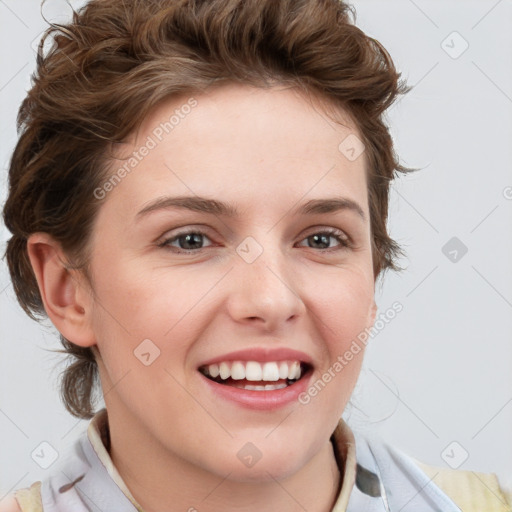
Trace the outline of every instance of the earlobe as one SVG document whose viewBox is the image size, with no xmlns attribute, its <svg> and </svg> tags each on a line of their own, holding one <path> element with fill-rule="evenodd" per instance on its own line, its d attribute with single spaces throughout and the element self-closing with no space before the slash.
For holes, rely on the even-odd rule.
<svg viewBox="0 0 512 512">
<path fill-rule="evenodd" d="M 47 315 L 58 330 L 66 339 L 80 346 L 91 346 L 95 344 L 95 339 L 90 324 L 90 294 L 85 292 L 83 280 L 77 271 L 66 268 L 66 257 L 58 242 L 46 233 L 34 233 L 29 238 L 27 242 L 28 255 L 37 280 L 39 289 Z"/>
</svg>

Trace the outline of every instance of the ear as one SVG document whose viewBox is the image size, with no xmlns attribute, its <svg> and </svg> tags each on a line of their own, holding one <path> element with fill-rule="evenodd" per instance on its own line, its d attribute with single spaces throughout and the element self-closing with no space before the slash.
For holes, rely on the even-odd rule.
<svg viewBox="0 0 512 512">
<path fill-rule="evenodd" d="M 85 347 L 96 345 L 95 337 L 91 327 L 92 295 L 86 284 L 85 279 L 79 271 L 66 268 L 67 259 L 59 243 L 46 233 L 34 233 L 28 238 L 27 247 L 28 254 L 38 285 L 46 313 L 59 332 L 67 339 L 77 345 Z"/>
</svg>

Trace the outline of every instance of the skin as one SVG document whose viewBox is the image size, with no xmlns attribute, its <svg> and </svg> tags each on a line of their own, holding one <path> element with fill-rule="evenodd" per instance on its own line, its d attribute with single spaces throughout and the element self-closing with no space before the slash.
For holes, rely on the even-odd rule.
<svg viewBox="0 0 512 512">
<path fill-rule="evenodd" d="M 276 87 L 266 90 L 231 84 L 194 96 L 199 104 L 103 199 L 92 233 L 91 288 L 79 273 L 64 270 L 61 247 L 43 232 L 29 238 L 28 249 L 48 316 L 63 335 L 78 345 L 95 347 L 100 353 L 99 367 L 111 433 L 111 458 L 131 492 L 147 512 L 196 508 L 199 512 L 283 510 L 330 511 L 339 493 L 340 475 L 329 439 L 340 418 L 359 375 L 364 349 L 305 406 L 297 402 L 272 411 L 252 411 L 217 396 L 205 385 L 197 369 L 205 360 L 246 347 L 287 347 L 309 353 L 314 363 L 313 383 L 348 349 L 359 333 L 374 324 L 376 310 L 364 155 L 350 162 L 337 147 L 350 134 L 359 134 L 347 115 L 340 111 L 343 125 L 329 119 L 316 96 L 305 97 L 296 90 Z M 155 199 L 163 196 L 198 195 L 233 203 L 241 212 L 239 219 L 177 209 L 158 210 L 136 221 L 136 214 Z M 126 155 L 143 144 L 155 128 L 189 99 L 185 96 L 162 102 L 149 115 L 124 149 Z M 308 200 L 344 196 L 360 204 L 366 220 L 350 210 L 311 215 L 294 215 L 291 210 Z M 173 252 L 189 248 L 181 238 L 159 248 L 159 242 L 200 228 L 205 234 L 186 255 Z M 133 353 L 146 338 L 159 348 L 161 354 L 147 367 Z M 253 263 L 246 262 L 235 250 L 249 236 L 264 250 Z M 236 453 L 249 441 L 258 447 L 263 457 L 250 468 L 241 463 Z M 311 236 L 334 227 L 353 242 L 348 249 L 331 235 L 327 248 Z M 119 159 L 109 165 L 112 173 L 127 161 Z"/>
</svg>

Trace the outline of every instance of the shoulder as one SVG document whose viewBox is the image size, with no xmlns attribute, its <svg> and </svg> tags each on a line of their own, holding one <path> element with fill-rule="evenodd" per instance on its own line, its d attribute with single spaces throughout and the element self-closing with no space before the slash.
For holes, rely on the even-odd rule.
<svg viewBox="0 0 512 512">
<path fill-rule="evenodd" d="M 12 494 L 0 501 L 0 512 L 43 512 L 41 496 L 41 482 L 37 481 L 27 488 L 18 489 Z"/>
<path fill-rule="evenodd" d="M 512 503 L 512 497 L 502 488 L 496 475 L 492 473 L 484 473 L 462 470 L 456 470 L 427 465 L 415 460 L 414 461 L 423 472 L 430 478 L 432 482 L 444 491 L 457 505 L 464 512 L 487 510 L 495 512 L 510 512 Z"/>
<path fill-rule="evenodd" d="M 14 494 L 11 494 L 0 501 L 0 512 L 22 512 L 22 509 L 21 509 L 17 500 Z"/>
</svg>

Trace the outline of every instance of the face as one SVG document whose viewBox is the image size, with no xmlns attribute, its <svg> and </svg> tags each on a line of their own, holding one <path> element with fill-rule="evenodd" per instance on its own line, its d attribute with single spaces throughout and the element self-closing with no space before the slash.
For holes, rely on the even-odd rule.
<svg viewBox="0 0 512 512">
<path fill-rule="evenodd" d="M 125 418 L 124 429 L 151 439 L 152 446 L 217 475 L 244 480 L 291 475 L 305 465 L 329 441 L 357 380 L 364 350 L 348 361 L 343 356 L 360 333 L 373 324 L 375 311 L 370 230 L 364 156 L 348 159 L 338 146 L 347 136 L 359 133 L 344 115 L 344 126 L 329 119 L 319 106 L 293 90 L 278 88 L 264 90 L 236 85 L 223 86 L 207 93 L 164 102 L 151 112 L 136 135 L 121 149 L 124 156 L 137 150 L 136 160 L 119 159 L 111 162 L 109 176 L 120 176 L 101 189 L 102 203 L 93 229 L 91 271 L 94 295 L 91 299 L 91 326 L 101 358 L 100 371 L 109 417 Z M 240 461 L 259 452 L 262 458 L 253 467 Z"/>
</svg>

